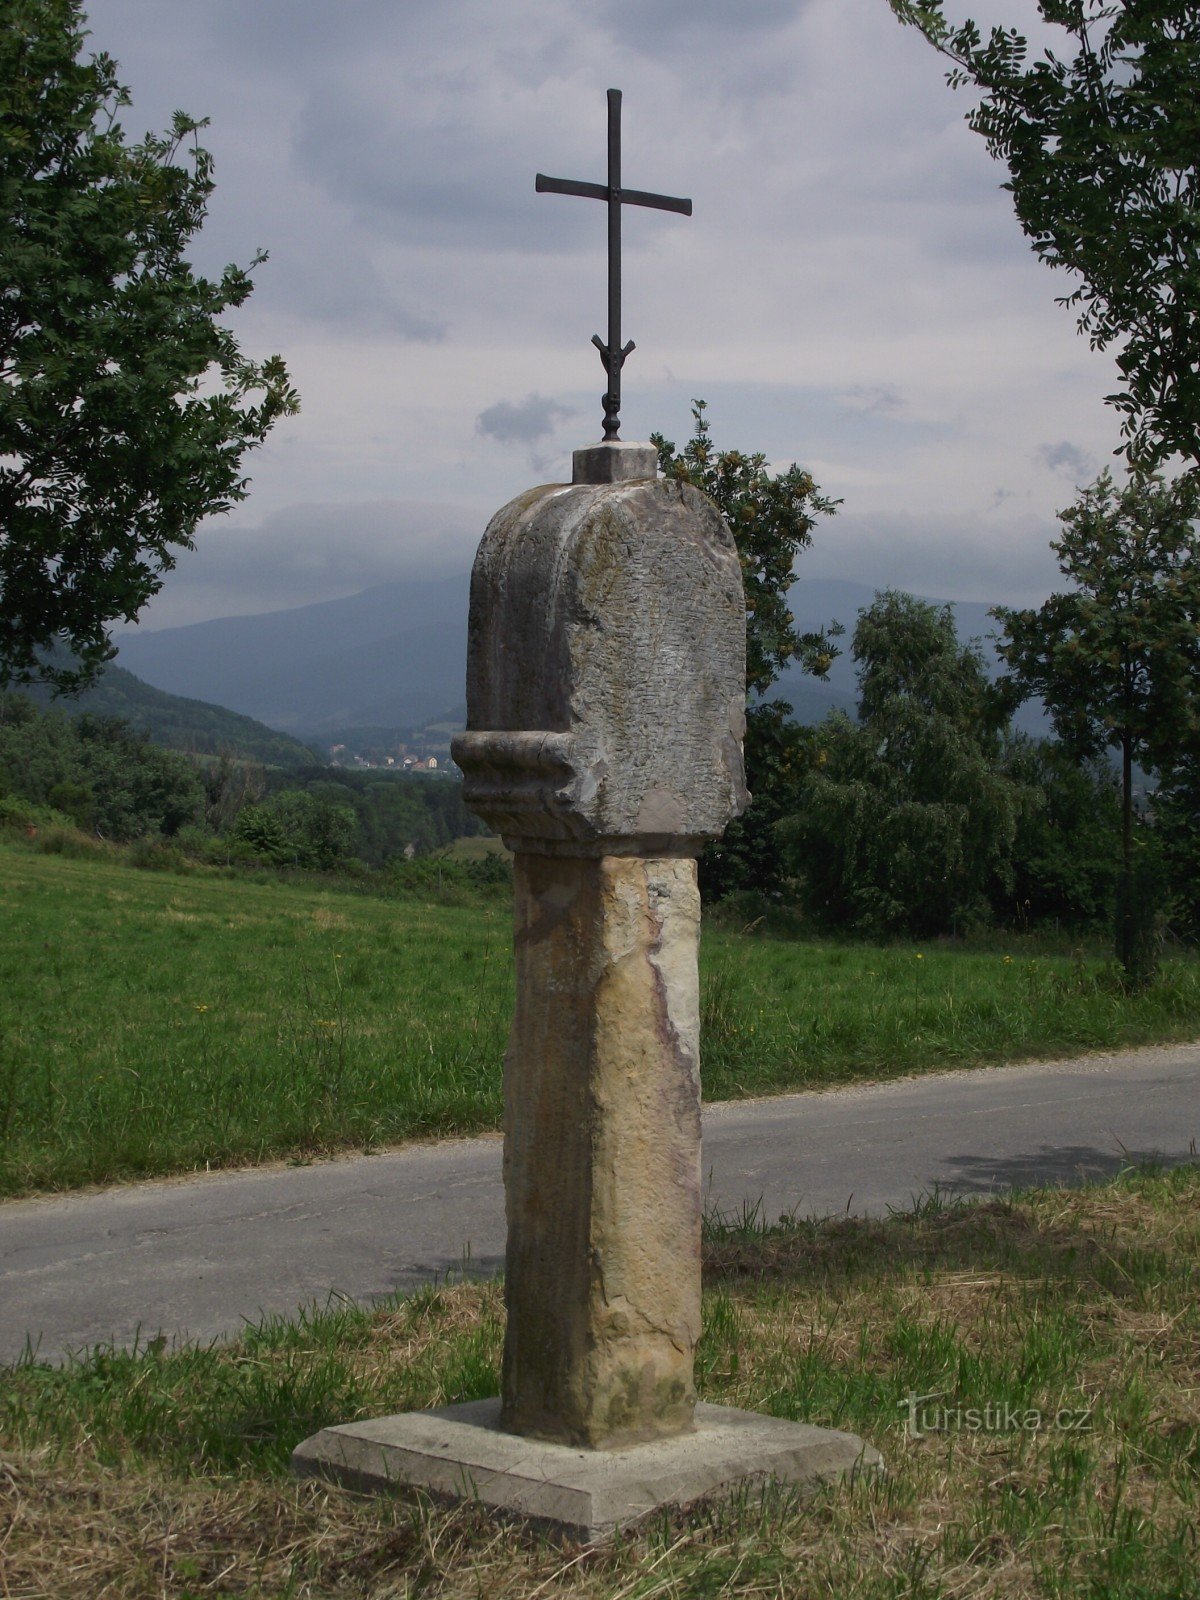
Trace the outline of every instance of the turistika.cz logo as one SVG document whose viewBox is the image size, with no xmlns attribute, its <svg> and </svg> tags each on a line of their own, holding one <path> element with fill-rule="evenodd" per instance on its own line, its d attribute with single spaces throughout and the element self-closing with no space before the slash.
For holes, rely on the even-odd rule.
<svg viewBox="0 0 1200 1600">
<path fill-rule="evenodd" d="M 957 1431 L 996 1434 L 1008 1434 L 1018 1432 L 1037 1432 L 1047 1429 L 1066 1432 L 1091 1432 L 1093 1408 L 1060 1408 L 1052 1412 L 1033 1407 L 1023 1407 L 1007 1401 L 989 1401 L 981 1406 L 937 1403 L 945 1400 L 945 1391 L 922 1394 L 911 1392 L 896 1404 L 906 1412 L 905 1429 L 910 1437 L 919 1439 L 927 1434 Z"/>
</svg>

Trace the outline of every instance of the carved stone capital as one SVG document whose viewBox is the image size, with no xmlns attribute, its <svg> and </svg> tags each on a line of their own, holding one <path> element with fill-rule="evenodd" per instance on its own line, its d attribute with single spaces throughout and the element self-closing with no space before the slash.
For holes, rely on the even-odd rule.
<svg viewBox="0 0 1200 1600">
<path fill-rule="evenodd" d="M 694 855 L 748 804 L 743 775 L 745 609 L 739 562 L 732 536 L 713 503 L 686 484 L 646 480 L 542 487 L 516 498 L 492 520 L 481 544 L 473 570 L 468 652 L 468 728 L 453 741 L 452 754 L 465 774 L 464 799 L 514 850 L 553 855 Z"/>
</svg>

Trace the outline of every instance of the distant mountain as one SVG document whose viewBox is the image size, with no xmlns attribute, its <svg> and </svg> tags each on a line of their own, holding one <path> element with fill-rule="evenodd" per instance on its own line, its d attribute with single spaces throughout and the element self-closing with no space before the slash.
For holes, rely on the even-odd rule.
<svg viewBox="0 0 1200 1600">
<path fill-rule="evenodd" d="M 160 688 L 218 702 L 292 734 L 326 742 L 350 729 L 412 729 L 437 721 L 462 721 L 469 576 L 448 579 L 378 586 L 346 598 L 261 615 L 221 619 L 185 627 L 131 633 L 120 640 L 120 661 Z M 858 687 L 848 645 L 860 609 L 871 604 L 877 590 L 855 581 L 799 579 L 790 592 L 791 607 L 803 630 L 840 620 L 847 628 L 826 683 L 790 668 L 771 693 L 791 702 L 797 721 L 818 722 L 834 707 L 854 714 Z M 985 637 L 995 628 L 985 602 L 953 602 L 960 638 Z M 1020 722 L 1040 729 L 1041 713 L 1029 708 Z"/>
<path fill-rule="evenodd" d="M 278 612 L 216 620 L 178 628 L 133 632 L 118 639 L 121 663 L 164 690 L 198 696 L 233 708 L 271 726 L 302 737 L 329 737 L 351 726 L 415 727 L 453 711 L 463 703 L 469 576 L 378 586 L 349 597 Z"/>
<path fill-rule="evenodd" d="M 203 701 L 169 694 L 144 682 L 128 671 L 109 663 L 95 686 L 72 698 L 55 698 L 44 686 L 26 686 L 19 690 L 44 707 L 55 707 L 70 716 L 92 715 L 118 717 L 164 747 L 201 754 L 227 754 L 272 766 L 293 767 L 314 763 L 314 749 L 249 717 Z"/>
</svg>

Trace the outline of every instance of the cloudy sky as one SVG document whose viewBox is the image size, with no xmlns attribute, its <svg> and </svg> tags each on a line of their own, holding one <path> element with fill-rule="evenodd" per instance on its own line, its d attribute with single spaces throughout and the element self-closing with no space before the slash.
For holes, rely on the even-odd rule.
<svg viewBox="0 0 1200 1600">
<path fill-rule="evenodd" d="M 247 353 L 285 355 L 304 404 L 250 460 L 251 497 L 229 517 L 205 525 L 143 620 L 152 627 L 305 603 L 388 581 L 466 570 L 487 517 L 521 488 L 569 476 L 569 450 L 599 438 L 603 371 L 589 338 L 605 326 L 605 214 L 598 202 L 534 193 L 534 171 L 603 182 L 607 86 L 624 90 L 625 182 L 694 199 L 692 219 L 632 208 L 625 216 L 625 336 L 638 342 L 624 372 L 623 438 L 687 437 L 692 397 L 706 398 L 717 445 L 764 451 L 777 467 L 800 461 L 843 509 L 820 528 L 798 571 L 961 599 L 1033 603 L 1053 586 L 1055 515 L 1109 458 L 1119 435 L 1102 396 L 1114 386 L 1111 358 L 1091 352 L 1056 297 L 1071 284 L 1036 261 L 1016 224 L 1000 170 L 962 120 L 970 102 L 945 86 L 943 62 L 879 0 L 234 0 L 91 0 L 91 47 L 114 55 L 135 98 L 126 131 L 161 128 L 176 108 L 207 117 L 218 188 L 194 260 L 208 269 L 270 251 L 234 327 Z M 1034 0 L 951 1 L 951 13 L 1031 27 Z"/>
</svg>

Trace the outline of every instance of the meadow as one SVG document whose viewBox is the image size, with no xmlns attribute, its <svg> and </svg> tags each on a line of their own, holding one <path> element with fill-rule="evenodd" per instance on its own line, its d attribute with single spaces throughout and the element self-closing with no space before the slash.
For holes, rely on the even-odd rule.
<svg viewBox="0 0 1200 1600">
<path fill-rule="evenodd" d="M 512 998 L 509 908 L 502 896 L 456 904 L 431 881 L 426 893 L 388 898 L 343 885 L 223 875 L 213 870 L 142 871 L 115 857 L 46 853 L 25 840 L 0 842 L 0 1195 L 12 1195 L 278 1158 L 303 1160 L 347 1148 L 371 1149 L 407 1138 L 468 1133 L 499 1125 L 501 1068 Z M 1127 995 L 1104 954 L 1048 948 L 1018 937 L 985 945 L 875 946 L 783 937 L 710 922 L 702 940 L 703 1082 L 710 1101 L 924 1071 L 1195 1036 L 1200 1032 L 1200 965 L 1191 954 L 1172 958 L 1147 994 Z"/>
<path fill-rule="evenodd" d="M 703 1398 L 857 1432 L 882 1450 L 888 1473 L 800 1500 L 779 1489 L 657 1518 L 606 1547 L 573 1547 L 402 1491 L 371 1499 L 287 1476 L 295 1443 L 325 1424 L 497 1393 L 504 1304 L 496 1282 L 445 1285 L 372 1309 L 335 1305 L 294 1322 L 266 1322 L 229 1346 L 94 1350 L 59 1368 L 27 1361 L 0 1374 L 0 1588 L 14 1596 L 196 1597 L 202 1594 L 392 1597 L 635 1600 L 832 1596 L 887 1600 L 1196 1600 L 1200 1587 L 1200 1167 L 1130 1172 L 1109 1186 L 1031 1192 L 972 1205 L 930 1203 L 876 1222 L 844 1218 L 763 1228 L 753 1218 L 708 1224 L 698 1385 Z"/>
</svg>

